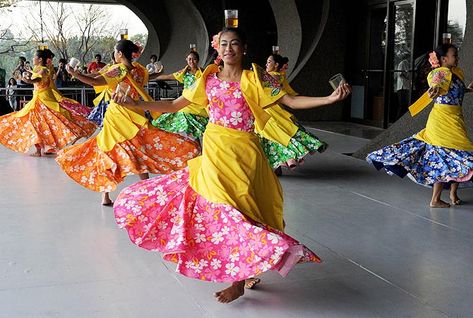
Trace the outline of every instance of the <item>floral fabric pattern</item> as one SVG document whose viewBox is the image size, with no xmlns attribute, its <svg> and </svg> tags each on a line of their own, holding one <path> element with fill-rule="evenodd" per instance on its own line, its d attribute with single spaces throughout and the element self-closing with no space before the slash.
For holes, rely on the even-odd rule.
<svg viewBox="0 0 473 318">
<path fill-rule="evenodd" d="M 178 134 L 192 140 L 197 140 L 201 139 L 205 130 L 206 126 L 208 122 L 208 118 L 188 113 L 182 112 L 178 112 L 174 113 L 167 113 L 163 114 L 153 121 L 152 124 L 156 127 L 162 130 L 169 132 Z"/>
<path fill-rule="evenodd" d="M 69 177 L 88 189 L 99 192 L 112 192 L 121 181 L 128 175 L 150 172 L 158 174 L 164 174 L 184 168 L 188 160 L 198 155 L 198 150 L 194 143 L 174 134 L 168 133 L 155 128 L 142 128 L 134 138 L 116 145 L 111 151 L 105 152 L 98 147 L 96 138 L 91 139 L 82 144 L 67 148 L 58 153 L 56 160 Z"/>
<path fill-rule="evenodd" d="M 243 280 L 270 270 L 277 270 L 284 276 L 293 265 L 302 262 L 320 262 L 319 258 L 312 252 L 284 233 L 253 222 L 231 206 L 209 202 L 194 191 L 188 184 L 189 173 L 187 168 L 168 175 L 142 181 L 122 190 L 114 206 L 115 216 L 119 227 L 126 229 L 132 242 L 143 248 L 163 253 L 165 259 L 177 263 L 176 271 L 188 277 L 215 282 L 231 282 Z"/>
<path fill-rule="evenodd" d="M 32 106 L 34 107 L 22 117 L 16 117 L 17 112 L 11 113 L 0 117 L 0 143 L 13 151 L 22 152 L 27 152 L 33 145 L 37 144 L 57 150 L 61 149 L 83 137 L 89 137 L 96 129 L 95 125 L 76 113 L 70 112 L 70 119 L 58 112 L 49 108 L 42 102 L 40 97 L 33 96 L 33 98 L 24 108 Z M 40 66 L 35 66 L 32 78 L 41 78 L 41 81 L 34 83 L 34 91 L 50 89 L 52 84 L 49 68 Z M 60 106 L 63 107 L 64 103 L 59 102 Z"/>
<path fill-rule="evenodd" d="M 379 170 L 383 168 L 390 174 L 395 174 L 401 177 L 405 177 L 407 175 L 418 184 L 431 186 L 437 182 L 442 182 L 446 183 L 451 181 L 464 182 L 471 180 L 473 173 L 473 153 L 469 152 L 431 145 L 417 139 L 410 137 L 398 143 L 383 148 L 369 154 L 366 160 L 371 163 Z"/>
<path fill-rule="evenodd" d="M 207 77 L 206 86 L 206 91 L 209 98 L 209 122 L 228 128 L 249 132 L 254 131 L 254 117 L 240 89 L 239 82 L 228 82 L 220 80 L 217 76 L 217 73 L 213 73 Z"/>
<path fill-rule="evenodd" d="M 466 87 L 462 80 L 461 80 L 454 74 L 452 74 L 452 81 L 450 85 L 450 88 L 447 94 L 443 95 L 437 97 L 434 102 L 438 104 L 455 105 L 462 105 L 463 99 L 465 92 Z"/>
<path fill-rule="evenodd" d="M 328 145 L 309 132 L 302 126 L 298 124 L 299 129 L 291 139 L 287 147 L 280 144 L 259 136 L 261 145 L 265 154 L 269 161 L 271 167 L 274 169 L 284 165 L 291 160 L 300 161 L 307 155 L 317 152 L 321 153 L 327 149 Z"/>
<path fill-rule="evenodd" d="M 88 107 L 79 103 L 79 102 L 67 98 L 63 98 L 59 103 L 61 106 L 69 111 L 81 116 L 86 117 L 91 113 L 91 109 Z"/>
<path fill-rule="evenodd" d="M 102 128 L 103 124 L 103 120 L 105 115 L 105 113 L 110 102 L 109 101 L 101 100 L 99 104 L 91 111 L 87 118 L 89 120 L 95 123 L 100 128 Z"/>
</svg>

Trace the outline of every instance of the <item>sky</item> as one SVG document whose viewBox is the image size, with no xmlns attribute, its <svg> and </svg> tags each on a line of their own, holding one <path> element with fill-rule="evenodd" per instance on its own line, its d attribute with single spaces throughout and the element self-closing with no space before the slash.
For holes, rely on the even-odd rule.
<svg viewBox="0 0 473 318">
<path fill-rule="evenodd" d="M 17 6 L 7 10 L 3 9 L 1 12 L 0 29 L 7 27 L 11 24 L 11 30 L 15 35 L 19 35 L 24 29 L 22 19 L 17 18 L 24 16 L 23 11 L 27 10 L 31 12 L 36 12 L 39 17 L 39 1 L 19 1 Z M 148 33 L 147 29 L 141 20 L 130 10 L 126 6 L 120 5 L 96 5 L 98 6 L 102 6 L 108 10 L 111 14 L 111 21 L 121 21 L 128 26 L 129 35 Z M 72 6 L 73 10 L 77 10 L 81 8 L 81 4 L 68 3 L 66 4 Z M 46 1 L 42 1 L 43 15 L 44 17 L 44 10 Z"/>
</svg>

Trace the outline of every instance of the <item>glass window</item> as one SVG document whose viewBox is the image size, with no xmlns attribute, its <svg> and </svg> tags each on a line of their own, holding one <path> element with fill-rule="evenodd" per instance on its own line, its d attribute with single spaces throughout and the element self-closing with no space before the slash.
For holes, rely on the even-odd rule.
<svg viewBox="0 0 473 318">
<path fill-rule="evenodd" d="M 451 34 L 451 42 L 458 47 L 460 47 L 463 41 L 464 34 L 465 30 L 466 18 L 466 0 L 449 0 L 448 15 L 448 19 L 447 32 Z"/>
</svg>

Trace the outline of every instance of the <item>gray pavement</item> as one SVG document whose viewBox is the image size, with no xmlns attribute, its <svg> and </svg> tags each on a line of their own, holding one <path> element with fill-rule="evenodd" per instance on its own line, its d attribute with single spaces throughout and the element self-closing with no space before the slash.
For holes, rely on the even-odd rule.
<svg viewBox="0 0 473 318">
<path fill-rule="evenodd" d="M 447 209 L 428 209 L 430 189 L 418 186 L 410 181 L 388 176 L 362 161 L 342 154 L 352 152 L 368 140 L 317 130 L 315 134 L 331 143 L 328 151 L 311 157 L 296 172 L 286 172 L 281 179 L 285 194 L 285 215 L 288 233 L 316 251 L 325 261 L 321 264 L 304 264 L 297 267 L 284 279 L 271 272 L 263 275 L 263 283 L 239 300 L 227 305 L 218 304 L 211 294 L 225 285 L 192 280 L 174 273 L 174 265 L 163 261 L 159 255 L 138 248 L 129 241 L 126 232 L 116 227 L 112 209 L 99 206 L 100 195 L 82 188 L 64 175 L 52 158 L 32 158 L 0 147 L 0 317 L 127 317 L 246 317 L 430 317 L 473 317 L 473 191 L 467 188 L 460 193 L 466 205 Z M 132 176 L 120 188 L 137 181 L 138 177 Z"/>
</svg>

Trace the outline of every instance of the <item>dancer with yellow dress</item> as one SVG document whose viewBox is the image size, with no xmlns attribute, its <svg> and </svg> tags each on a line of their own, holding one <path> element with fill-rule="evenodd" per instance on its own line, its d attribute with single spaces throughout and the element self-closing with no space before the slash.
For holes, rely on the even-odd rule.
<svg viewBox="0 0 473 318">
<path fill-rule="evenodd" d="M 325 151 L 327 147 L 326 143 L 320 140 L 314 135 L 309 132 L 301 125 L 297 121 L 294 115 L 287 111 L 281 105 L 277 105 L 266 110 L 275 120 L 274 124 L 277 126 L 275 130 L 285 133 L 283 144 L 274 141 L 274 138 L 266 138 L 260 135 L 262 147 L 272 167 L 279 176 L 282 172 L 281 167 L 285 166 L 289 168 L 294 169 L 298 163 L 302 163 L 306 155 Z M 272 54 L 267 58 L 266 71 L 275 78 L 289 95 L 296 96 L 297 94 L 291 87 L 287 81 L 285 74 L 281 72 L 282 67 L 288 63 L 288 59 L 278 54 Z"/>
<path fill-rule="evenodd" d="M 50 149 L 59 150 L 83 137 L 90 137 L 97 127 L 83 117 L 69 111 L 62 106 L 55 97 L 53 90 L 53 82 L 50 70 L 47 65 L 47 61 L 49 57 L 49 53 L 44 50 L 38 50 L 33 58 L 34 68 L 33 72 L 29 78 L 25 73 L 23 80 L 34 85 L 34 91 L 32 100 L 27 103 L 24 108 L 19 111 L 0 117 L 0 143 L 14 151 L 21 152 L 27 152 L 33 145 L 37 148 L 33 156 L 42 156 L 42 151 L 46 146 Z"/>
<path fill-rule="evenodd" d="M 108 107 L 103 122 L 103 126 L 98 135 L 82 144 L 75 145 L 59 152 L 56 160 L 67 175 L 81 185 L 93 191 L 102 192 L 102 205 L 112 205 L 109 194 L 127 175 L 139 174 L 142 179 L 148 178 L 148 173 L 168 173 L 183 168 L 188 160 L 198 155 L 198 148 L 196 144 L 178 135 L 162 131 L 150 125 L 143 111 L 124 108 L 118 103 L 112 101 Z M 116 43 L 114 54 L 117 63 L 95 77 L 88 77 L 68 67 L 68 72 L 82 82 L 94 86 L 102 86 L 106 85 L 113 91 L 119 91 L 135 100 L 142 98 L 146 100 L 152 100 L 143 87 L 148 80 L 148 73 L 145 67 L 136 62 L 132 62 L 133 53 L 137 53 L 139 49 L 134 43 L 128 40 L 122 40 Z"/>
<path fill-rule="evenodd" d="M 163 253 L 165 259 L 177 263 L 176 271 L 186 276 L 202 280 L 232 283 L 230 287 L 214 294 L 219 302 L 228 303 L 243 295 L 245 280 L 269 270 L 276 270 L 284 276 L 298 262 L 320 262 L 319 258 L 310 250 L 284 233 L 282 189 L 265 156 L 255 133 L 255 125 L 263 132 L 270 116 L 264 109 L 279 102 L 301 109 L 327 105 L 344 99 L 350 92 L 349 85 L 343 85 L 330 96 L 322 97 L 288 96 L 272 76 L 264 72 L 243 70 L 242 61 L 246 51 L 246 38 L 239 29 L 223 29 L 218 39 L 218 51 L 224 63 L 223 69 L 214 64 L 206 68 L 202 76 L 177 99 L 173 101 L 139 102 L 128 99 L 125 105 L 133 109 L 145 109 L 163 112 L 175 112 L 192 103 L 199 105 L 209 105 L 209 120 L 203 140 L 202 155 L 188 162 L 188 167 L 174 173 L 139 182 L 122 190 L 114 206 L 115 217 L 119 226 L 126 229 L 131 240 L 142 248 Z"/>
<path fill-rule="evenodd" d="M 426 128 L 413 136 L 369 154 L 366 159 L 379 170 L 384 168 L 388 174 L 395 174 L 401 177 L 407 176 L 418 184 L 434 187 L 430 204 L 430 208 L 448 208 L 450 204 L 440 199 L 443 188 L 450 188 L 450 200 L 452 205 L 458 205 L 462 203 L 457 193 L 460 182 L 464 186 L 471 185 L 473 174 L 473 143 L 468 137 L 462 112 L 462 103 L 465 92 L 472 92 L 473 83 L 466 87 L 462 70 L 458 68 L 458 51 L 456 47 L 450 44 L 443 44 L 430 54 L 430 61 L 434 69 L 428 75 L 429 91 L 409 108 L 410 112 L 414 116 L 426 107 L 433 99 L 434 105 L 427 122 Z"/>
<path fill-rule="evenodd" d="M 158 128 L 170 132 L 176 133 L 197 141 L 201 139 L 208 121 L 208 114 L 206 108 L 199 105 L 192 104 L 174 113 L 169 113 L 163 114 L 153 121 L 152 124 Z M 185 68 L 172 74 L 160 74 L 153 78 L 157 80 L 171 80 L 175 79 L 184 85 L 184 89 L 191 87 L 197 79 L 199 79 L 202 75 L 202 71 L 198 65 L 199 61 L 199 53 L 192 51 L 186 56 L 186 62 L 187 64 Z"/>
</svg>

